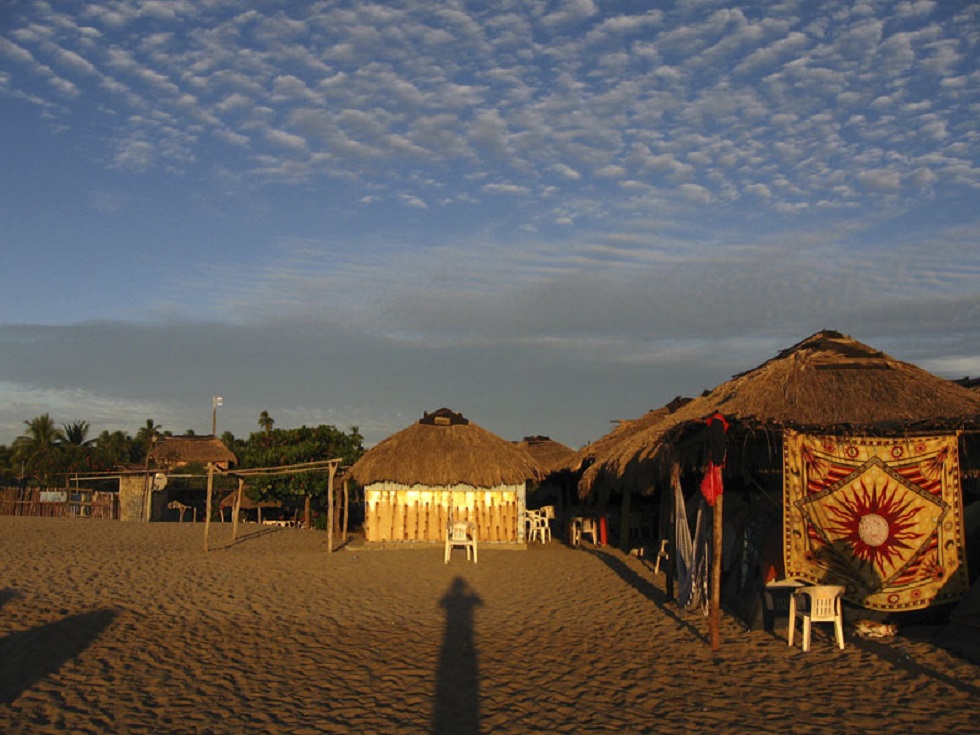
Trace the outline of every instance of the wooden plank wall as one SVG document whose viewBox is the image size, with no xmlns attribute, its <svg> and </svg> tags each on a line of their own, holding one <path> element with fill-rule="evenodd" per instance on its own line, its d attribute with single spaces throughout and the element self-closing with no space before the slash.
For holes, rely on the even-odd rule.
<svg viewBox="0 0 980 735">
<path fill-rule="evenodd" d="M 504 490 L 473 490 L 410 489 L 399 486 L 371 486 L 365 489 L 365 532 L 367 541 L 413 541 L 436 542 L 444 541 L 449 520 L 472 522 L 476 527 L 478 540 L 488 542 L 517 542 L 518 514 L 517 491 L 509 488 Z"/>
</svg>

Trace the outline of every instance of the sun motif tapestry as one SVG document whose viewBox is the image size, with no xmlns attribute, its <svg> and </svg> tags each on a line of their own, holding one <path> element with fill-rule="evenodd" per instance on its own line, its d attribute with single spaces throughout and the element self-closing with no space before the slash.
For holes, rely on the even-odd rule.
<svg viewBox="0 0 980 735">
<path fill-rule="evenodd" d="M 816 583 L 845 584 L 845 598 L 866 608 L 887 611 L 911 610 L 959 600 L 968 588 L 958 454 L 958 439 L 956 435 L 896 438 L 807 435 L 787 430 L 784 434 L 784 559 L 787 577 Z"/>
</svg>

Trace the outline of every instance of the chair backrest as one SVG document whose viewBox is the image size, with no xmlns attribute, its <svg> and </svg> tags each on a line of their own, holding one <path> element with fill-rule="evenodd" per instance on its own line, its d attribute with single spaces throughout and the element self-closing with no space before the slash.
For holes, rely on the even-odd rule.
<svg viewBox="0 0 980 735">
<path fill-rule="evenodd" d="M 556 506 L 550 505 L 541 507 L 540 512 L 545 519 L 555 519 L 556 516 L 555 507 Z"/>
<path fill-rule="evenodd" d="M 450 526 L 450 536 L 452 541 L 467 541 L 470 537 L 470 525 L 466 522 L 453 522 Z"/>
<path fill-rule="evenodd" d="M 797 591 L 810 597 L 810 617 L 813 622 L 832 621 L 840 614 L 841 597 L 845 590 L 845 586 L 835 585 L 819 585 L 801 588 Z"/>
</svg>

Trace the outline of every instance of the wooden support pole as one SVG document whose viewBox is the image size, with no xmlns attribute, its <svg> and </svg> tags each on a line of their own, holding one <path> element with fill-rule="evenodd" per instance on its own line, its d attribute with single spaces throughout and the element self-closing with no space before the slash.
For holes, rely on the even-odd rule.
<svg viewBox="0 0 980 735">
<path fill-rule="evenodd" d="M 344 501 L 343 510 L 343 520 L 342 525 L 343 543 L 347 542 L 349 515 L 349 504 L 350 500 L 349 495 L 349 478 L 345 477 L 343 484 L 343 497 Z"/>
<path fill-rule="evenodd" d="M 327 541 L 328 553 L 333 553 L 334 502 L 334 480 L 337 469 L 337 465 L 333 462 L 329 467 L 328 476 L 327 499 Z"/>
<path fill-rule="evenodd" d="M 233 540 L 237 540 L 237 534 L 244 484 L 244 478 L 239 478 L 238 488 L 233 507 L 232 532 L 232 536 Z"/>
<path fill-rule="evenodd" d="M 213 483 L 214 469 L 214 463 L 209 461 L 208 466 L 207 486 L 206 505 L 206 512 L 203 549 L 206 553 L 209 549 L 209 535 L 212 510 Z"/>
<path fill-rule="evenodd" d="M 631 492 L 628 482 L 623 490 L 621 509 L 619 548 L 626 553 L 630 550 L 630 536 L 631 525 L 630 521 L 631 515 Z"/>
<path fill-rule="evenodd" d="M 710 580 L 710 625 L 711 647 L 713 651 L 719 651 L 720 643 L 721 589 L 722 555 L 723 533 L 723 495 L 719 494 L 715 501 L 713 513 L 712 556 Z"/>
</svg>

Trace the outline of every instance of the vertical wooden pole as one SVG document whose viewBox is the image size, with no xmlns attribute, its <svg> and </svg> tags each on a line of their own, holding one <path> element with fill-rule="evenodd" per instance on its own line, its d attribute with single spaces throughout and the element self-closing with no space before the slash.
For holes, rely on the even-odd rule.
<svg viewBox="0 0 980 735">
<path fill-rule="evenodd" d="M 630 535 L 631 525 L 630 521 L 631 515 L 631 490 L 628 482 L 623 491 L 620 524 L 620 530 L 619 547 L 623 552 L 628 552 L 630 548 Z"/>
<path fill-rule="evenodd" d="M 343 543 L 346 543 L 348 531 L 349 513 L 349 478 L 345 477 L 343 483 L 343 498 L 344 502 L 343 509 L 343 519 L 342 523 Z"/>
<path fill-rule="evenodd" d="M 336 463 L 329 464 L 327 496 L 327 531 L 328 535 L 327 540 L 328 554 L 333 552 L 334 503 L 334 479 L 337 468 Z"/>
<path fill-rule="evenodd" d="M 206 553 L 209 549 L 209 535 L 212 510 L 213 481 L 214 469 L 214 463 L 209 461 L 208 466 L 207 486 L 206 505 L 206 512 L 203 549 Z"/>
<path fill-rule="evenodd" d="M 244 485 L 244 478 L 239 478 L 238 489 L 234 503 L 233 510 L 233 517 L 232 522 L 233 530 L 232 534 L 233 540 L 237 540 L 237 534 L 240 511 Z"/>
<path fill-rule="evenodd" d="M 711 645 L 712 651 L 718 651 L 720 646 L 719 634 L 721 608 L 720 597 L 722 562 L 723 520 L 723 495 L 717 495 L 713 511 L 712 565 L 710 579 L 711 583 L 710 598 L 710 625 Z"/>
</svg>

